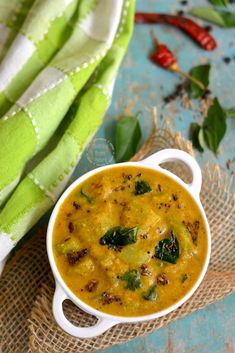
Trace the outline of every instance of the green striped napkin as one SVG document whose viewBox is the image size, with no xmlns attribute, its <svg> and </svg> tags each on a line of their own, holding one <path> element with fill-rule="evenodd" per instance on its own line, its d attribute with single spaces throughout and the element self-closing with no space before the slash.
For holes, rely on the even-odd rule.
<svg viewBox="0 0 235 353">
<path fill-rule="evenodd" d="M 84 0 L 78 2 L 77 17 L 71 33 L 61 48 L 41 71 L 6 114 L 0 120 L 0 140 L 4 142 L 0 154 L 0 199 L 3 206 L 0 215 L 0 260 L 4 259 L 15 245 L 38 220 L 56 201 L 67 183 L 78 162 L 85 147 L 95 133 L 102 122 L 103 116 L 110 103 L 115 78 L 131 36 L 133 25 L 134 0 Z M 22 179 L 24 172 L 25 165 L 46 146 L 63 119 L 70 122 L 55 148 L 48 154 Z M 45 2 L 54 3 L 54 1 L 35 1 L 33 7 L 40 3 L 44 9 Z M 32 32 L 30 38 L 36 38 L 38 33 L 32 24 Z M 24 58 L 29 56 L 26 50 L 22 60 L 26 60 L 25 66 L 31 63 Z M 22 28 L 31 21 L 27 17 Z M 73 1 L 60 1 L 70 5 Z M 10 75 L 19 67 L 17 63 Z M 2 65 L 0 65 L 0 76 L 2 71 Z"/>
</svg>

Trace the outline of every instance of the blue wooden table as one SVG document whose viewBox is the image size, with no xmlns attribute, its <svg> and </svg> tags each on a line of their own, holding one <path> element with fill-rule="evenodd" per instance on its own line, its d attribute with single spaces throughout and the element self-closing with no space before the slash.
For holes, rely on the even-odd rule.
<svg viewBox="0 0 235 353">
<path fill-rule="evenodd" d="M 155 66 L 147 59 L 152 47 L 151 38 L 149 34 L 150 26 L 146 25 L 135 26 L 133 38 L 116 83 L 112 105 L 106 115 L 104 123 L 97 135 L 96 147 L 103 143 L 104 139 L 113 141 L 114 133 L 114 119 L 121 115 L 142 110 L 141 124 L 143 128 L 143 141 L 151 131 L 151 107 L 158 106 L 159 116 L 167 118 L 171 121 L 173 129 L 179 131 L 188 139 L 189 126 L 192 121 L 202 121 L 201 117 L 197 110 L 197 103 L 194 102 L 194 111 L 183 109 L 178 101 L 166 105 L 162 98 L 171 93 L 177 83 L 181 82 L 181 78 L 175 74 L 163 70 Z M 235 295 L 231 295 L 224 300 L 214 304 L 183 319 L 177 321 L 143 338 L 138 338 L 129 343 L 107 349 L 105 353 L 230 353 L 235 352 Z M 180 31 L 164 26 L 154 26 L 154 31 L 161 41 L 168 44 L 171 49 L 177 54 L 181 68 L 187 72 L 194 66 L 206 62 L 210 62 L 212 66 L 210 87 L 216 97 L 217 95 L 224 107 L 235 106 L 235 29 L 227 30 L 214 26 L 212 33 L 218 43 L 218 49 L 212 52 L 206 52 L 198 46 Z M 197 154 L 197 159 L 203 167 L 207 161 L 218 163 L 222 169 L 230 173 L 226 168 L 226 160 L 235 158 L 235 136 L 234 132 L 235 120 L 231 118 L 228 121 L 228 131 L 223 141 L 217 159 L 208 149 L 203 155 Z M 179 10 L 187 11 L 191 6 L 211 6 L 207 0 L 188 1 L 186 6 L 181 5 L 179 0 L 137 0 L 137 10 L 146 11 L 155 11 L 173 13 Z M 94 146 L 88 148 L 79 166 L 76 176 L 94 167 Z M 113 162 L 112 149 L 107 146 L 107 163 Z M 223 60 L 224 56 L 232 58 L 231 62 L 227 65 Z M 232 9 L 235 11 L 235 4 Z"/>
</svg>

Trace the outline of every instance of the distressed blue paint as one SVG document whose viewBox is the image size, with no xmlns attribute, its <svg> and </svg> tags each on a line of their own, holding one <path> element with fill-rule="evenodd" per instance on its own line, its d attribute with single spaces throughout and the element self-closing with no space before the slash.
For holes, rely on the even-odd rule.
<svg viewBox="0 0 235 353">
<path fill-rule="evenodd" d="M 139 338 L 125 344 L 113 347 L 109 349 L 105 350 L 106 353 L 192 353 L 230 353 L 234 352 L 235 346 L 235 339 L 234 312 L 234 301 L 232 296 L 228 296 L 225 300 L 209 306 L 205 309 L 197 312 L 187 317 L 169 325 L 167 328 L 163 328 L 143 338 Z M 226 320 L 222 321 L 224 317 Z M 100 353 L 104 351 L 99 351 Z"/>
<path fill-rule="evenodd" d="M 128 52 L 119 74 L 115 88 L 113 102 L 107 114 L 103 126 L 96 135 L 113 141 L 115 125 L 113 119 L 123 114 L 126 107 L 133 105 L 133 112 L 142 111 L 141 124 L 143 128 L 143 141 L 151 131 L 151 107 L 157 105 L 159 112 L 159 116 L 167 117 L 171 122 L 174 129 L 182 132 L 183 136 L 188 137 L 189 124 L 193 121 L 201 121 L 200 114 L 181 108 L 179 102 L 164 105 L 162 98 L 172 92 L 175 85 L 181 81 L 180 77 L 155 66 L 147 59 L 152 47 L 151 38 L 149 34 L 150 26 L 139 26 L 135 27 L 134 35 Z M 222 301 L 212 305 L 153 333 L 143 338 L 137 339 L 129 343 L 107 349 L 107 353 L 212 353 L 230 353 L 235 352 L 235 344 L 234 340 L 235 332 L 235 294 Z M 235 29 L 226 30 L 214 26 L 212 33 L 218 41 L 218 49 L 213 52 L 205 52 L 181 32 L 175 29 L 163 26 L 152 27 L 161 41 L 167 43 L 179 59 L 179 64 L 184 71 L 189 71 L 191 67 L 197 65 L 206 60 L 212 64 L 211 84 L 210 88 L 219 98 L 224 107 L 235 106 L 235 60 L 227 66 L 221 59 L 226 56 L 235 57 Z M 206 151 L 203 155 L 197 154 L 197 159 L 203 167 L 207 161 L 219 163 L 222 169 L 226 170 L 226 161 L 235 157 L 234 130 L 235 124 L 230 117 L 228 121 L 228 132 L 222 144 L 217 160 L 210 151 Z M 207 0 L 188 1 L 188 7 L 180 6 L 180 1 L 172 0 L 146 0 L 137 2 L 137 9 L 145 11 L 156 11 L 173 13 L 177 10 L 182 9 L 186 10 L 193 6 L 201 6 L 208 5 Z M 87 158 L 87 154 L 85 153 L 76 172 L 76 177 L 95 167 Z M 193 103 L 197 108 L 197 102 Z"/>
</svg>

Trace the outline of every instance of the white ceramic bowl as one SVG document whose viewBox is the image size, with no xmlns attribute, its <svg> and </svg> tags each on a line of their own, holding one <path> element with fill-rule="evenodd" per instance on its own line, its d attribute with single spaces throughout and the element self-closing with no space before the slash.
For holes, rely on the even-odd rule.
<svg viewBox="0 0 235 353">
<path fill-rule="evenodd" d="M 194 159 L 187 153 L 176 149 L 166 149 L 152 155 L 149 157 L 139 162 L 129 162 L 101 167 L 91 171 L 82 176 L 72 183 L 63 194 L 58 201 L 51 215 L 47 232 L 47 250 L 50 264 L 52 269 L 56 284 L 56 288 L 53 300 L 53 312 L 55 319 L 60 327 L 68 333 L 76 337 L 87 338 L 98 336 L 113 326 L 120 323 L 131 323 L 155 319 L 169 313 L 177 308 L 187 301 L 196 290 L 202 281 L 208 267 L 211 249 L 211 237 L 208 222 L 199 197 L 202 179 L 200 167 Z M 97 310 L 85 303 L 76 296 L 73 293 L 64 282 L 57 268 L 53 254 L 52 247 L 52 236 L 55 220 L 60 207 L 69 194 L 81 183 L 91 176 L 102 170 L 108 170 L 121 166 L 119 165 L 128 166 L 146 167 L 146 168 L 158 171 L 168 176 L 188 191 L 196 203 L 200 211 L 205 223 L 207 240 L 207 253 L 205 262 L 202 270 L 195 284 L 192 288 L 186 295 L 173 305 L 161 311 L 149 315 L 133 317 L 123 317 L 107 314 Z M 84 311 L 97 317 L 98 321 L 94 326 L 88 327 L 78 327 L 74 325 L 65 317 L 62 304 L 65 299 L 70 299 L 74 304 Z M 190 168 L 192 175 L 192 184 L 185 184 L 180 178 L 159 166 L 163 162 L 173 162 L 185 163 Z"/>
</svg>

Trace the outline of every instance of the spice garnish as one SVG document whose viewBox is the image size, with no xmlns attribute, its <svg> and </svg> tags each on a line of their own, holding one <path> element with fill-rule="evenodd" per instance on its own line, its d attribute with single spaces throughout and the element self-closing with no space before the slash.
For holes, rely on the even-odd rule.
<svg viewBox="0 0 235 353">
<path fill-rule="evenodd" d="M 119 296 L 115 295 L 112 294 L 107 292 L 103 292 L 101 296 L 101 300 L 103 305 L 110 304 L 113 302 L 121 302 L 121 298 Z"/>
<path fill-rule="evenodd" d="M 88 254 L 88 250 L 89 249 L 85 248 L 79 251 L 74 251 L 67 253 L 67 255 L 68 263 L 73 266 L 74 265 L 81 259 L 84 257 Z"/>
<path fill-rule="evenodd" d="M 162 285 L 163 285 L 163 286 L 168 284 L 169 282 L 169 281 L 165 273 L 160 273 L 162 274 L 158 275 L 157 280 L 157 284 Z"/>
<path fill-rule="evenodd" d="M 147 265 L 143 264 L 140 265 L 140 270 L 141 270 L 140 272 L 142 276 L 149 276 L 151 275 L 151 271 L 148 269 Z"/>
<path fill-rule="evenodd" d="M 73 207 L 77 210 L 81 208 L 81 207 L 75 200 L 73 203 Z"/>
<path fill-rule="evenodd" d="M 89 281 L 85 287 L 85 289 L 89 292 L 93 292 L 97 289 L 98 283 L 98 281 L 94 279 L 93 279 Z"/>
<path fill-rule="evenodd" d="M 68 223 L 68 228 L 70 233 L 73 233 L 74 229 L 74 224 L 71 222 Z"/>
<path fill-rule="evenodd" d="M 193 243 L 196 245 L 197 245 L 198 234 L 200 225 L 200 223 L 197 219 L 196 221 L 193 222 L 195 223 L 187 222 L 183 221 L 182 223 L 183 223 L 189 232 L 192 238 Z"/>
</svg>

